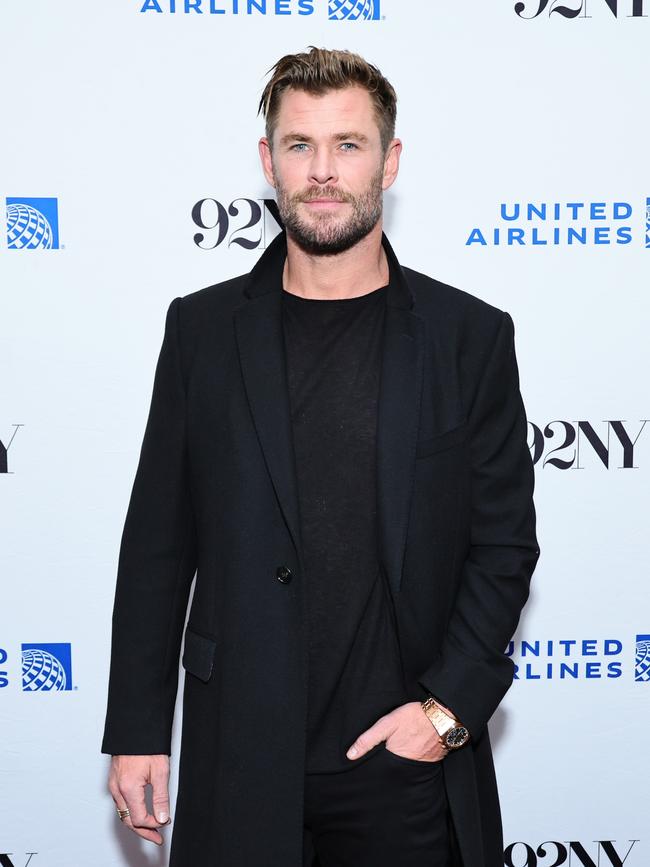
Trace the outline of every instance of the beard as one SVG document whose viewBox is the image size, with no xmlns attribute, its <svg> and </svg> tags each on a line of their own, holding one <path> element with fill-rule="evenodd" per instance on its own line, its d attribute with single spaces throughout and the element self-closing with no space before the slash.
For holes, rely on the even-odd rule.
<svg viewBox="0 0 650 867">
<path fill-rule="evenodd" d="M 290 195 L 279 180 L 279 175 L 275 174 L 278 211 L 285 229 L 305 252 L 314 255 L 334 255 L 348 250 L 369 234 L 378 222 L 382 214 L 383 204 L 382 196 L 383 164 L 372 177 L 366 190 L 357 196 L 343 191 L 333 186 L 312 187 L 303 192 Z M 348 203 L 352 206 L 350 215 L 346 218 L 328 211 L 314 212 L 309 221 L 302 219 L 298 213 L 299 203 L 325 198 Z"/>
</svg>

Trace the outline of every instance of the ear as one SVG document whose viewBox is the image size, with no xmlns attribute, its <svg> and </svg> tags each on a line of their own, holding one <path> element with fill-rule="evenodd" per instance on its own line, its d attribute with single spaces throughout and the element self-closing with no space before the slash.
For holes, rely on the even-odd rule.
<svg viewBox="0 0 650 867">
<path fill-rule="evenodd" d="M 275 183 L 270 146 L 267 137 L 263 137 L 259 140 L 258 149 L 264 175 L 268 183 L 275 188 Z"/>
<path fill-rule="evenodd" d="M 384 161 L 384 170 L 382 188 L 386 191 L 393 183 L 397 176 L 399 168 L 399 162 L 402 149 L 402 143 L 400 139 L 393 139 L 390 143 Z"/>
</svg>

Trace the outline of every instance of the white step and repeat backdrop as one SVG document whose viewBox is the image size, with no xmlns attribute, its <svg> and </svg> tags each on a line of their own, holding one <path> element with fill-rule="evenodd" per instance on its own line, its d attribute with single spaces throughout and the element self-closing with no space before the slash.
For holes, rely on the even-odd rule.
<svg viewBox="0 0 650 867">
<path fill-rule="evenodd" d="M 456 0 L 65 0 L 0 4 L 0 42 L 4 73 L 0 173 L 3 224 L 0 228 L 0 571 L 0 863 L 3 867 L 164 866 L 170 831 L 162 851 L 120 827 L 106 784 L 108 758 L 100 753 L 109 660 L 110 621 L 119 540 L 142 437 L 167 306 L 170 299 L 250 269 L 277 230 L 255 148 L 264 126 L 255 111 L 269 68 L 281 55 L 315 45 L 357 50 L 381 68 L 399 92 L 398 133 L 405 143 L 400 177 L 386 197 L 386 230 L 402 262 L 479 296 L 512 314 L 534 463 L 541 555 L 529 603 L 511 647 L 518 678 L 491 723 L 503 808 L 507 867 L 648 867 L 650 860 L 648 725 L 650 721 L 650 621 L 647 524 L 650 465 L 649 315 L 650 229 L 647 99 L 650 0 Z M 180 716 L 179 697 L 173 761 L 174 791 Z"/>
</svg>

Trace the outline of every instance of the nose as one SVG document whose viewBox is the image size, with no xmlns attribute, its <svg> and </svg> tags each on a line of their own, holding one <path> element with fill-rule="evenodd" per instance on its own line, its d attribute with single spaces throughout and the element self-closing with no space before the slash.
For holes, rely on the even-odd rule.
<svg viewBox="0 0 650 867">
<path fill-rule="evenodd" d="M 309 181 L 322 185 L 338 181 L 338 174 L 336 170 L 335 161 L 333 156 L 328 148 L 318 148 L 314 152 L 309 168 Z"/>
</svg>

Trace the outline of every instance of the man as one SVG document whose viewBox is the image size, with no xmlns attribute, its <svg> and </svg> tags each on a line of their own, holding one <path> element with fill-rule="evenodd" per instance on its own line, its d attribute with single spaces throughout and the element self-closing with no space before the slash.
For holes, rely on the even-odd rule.
<svg viewBox="0 0 650 867">
<path fill-rule="evenodd" d="M 509 313 L 401 265 L 382 231 L 382 194 L 397 177 L 402 144 L 395 136 L 396 92 L 377 69 L 354 53 L 315 49 L 279 60 L 261 98 L 267 132 L 258 145 L 265 177 L 275 188 L 283 228 L 250 273 L 176 299 L 169 306 L 144 439 L 121 544 L 114 611 L 108 707 L 102 751 L 112 755 L 109 787 L 122 821 L 144 838 L 161 843 L 160 827 L 169 821 L 169 758 L 181 639 L 185 674 L 179 780 L 170 859 L 171 867 L 356 867 L 398 865 L 497 867 L 502 864 L 501 821 L 487 723 L 512 681 L 513 664 L 503 653 L 517 624 L 539 553 L 535 532 L 534 481 Z M 153 786 L 153 813 L 145 806 L 145 785 Z M 195 591 L 185 627 L 190 586 L 196 571 Z"/>
</svg>

